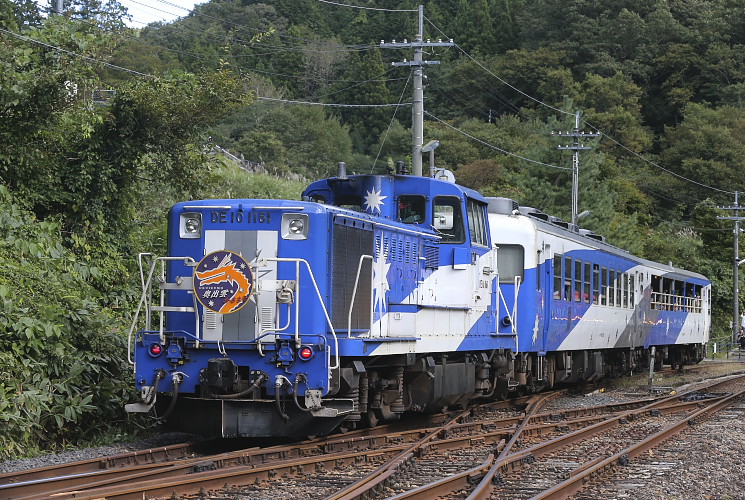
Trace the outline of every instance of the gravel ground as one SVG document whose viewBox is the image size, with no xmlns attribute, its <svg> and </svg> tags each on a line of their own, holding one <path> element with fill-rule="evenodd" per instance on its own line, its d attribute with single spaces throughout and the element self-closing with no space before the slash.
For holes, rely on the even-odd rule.
<svg viewBox="0 0 745 500">
<path fill-rule="evenodd" d="M 107 446 L 72 450 L 31 458 L 0 462 L 0 474 L 82 460 L 115 454 L 169 445 L 195 439 L 197 436 L 180 433 L 165 433 L 142 441 L 125 443 L 117 443 Z M 552 403 L 560 406 L 595 406 L 632 399 L 639 399 L 648 395 L 647 374 L 641 374 L 630 378 L 612 380 L 602 389 L 588 395 L 563 398 L 564 402 Z M 669 375 L 655 375 L 653 386 L 668 386 L 681 390 L 702 380 L 723 376 L 745 371 L 745 363 L 716 363 L 705 361 L 698 366 L 704 366 L 703 370 L 699 370 Z M 742 446 L 745 442 L 745 415 L 739 415 L 739 418 L 728 419 L 732 426 L 732 433 L 725 432 L 722 437 L 723 442 L 736 441 L 726 437 L 730 435 L 739 439 L 740 448 L 736 450 L 716 452 L 714 448 L 704 448 L 700 453 L 710 451 L 715 454 L 710 462 L 716 463 L 734 454 L 739 462 L 739 474 L 734 483 L 741 484 L 745 479 L 745 450 Z M 743 483 L 740 496 L 721 497 L 713 496 L 707 498 L 745 498 L 745 485 Z M 707 461 L 706 456 L 698 456 L 696 460 Z M 657 498 L 688 498 L 671 496 Z"/>
<path fill-rule="evenodd" d="M 134 451 L 160 447 L 192 440 L 202 437 L 190 434 L 174 433 L 166 433 L 136 442 L 126 443 L 117 443 L 106 446 L 77 449 L 30 458 L 0 462 L 0 474 L 15 472 L 34 468 L 38 468 L 66 463 L 91 459 Z"/>
<path fill-rule="evenodd" d="M 700 421 L 643 456 L 635 458 L 630 464 L 619 468 L 617 473 L 604 478 L 602 484 L 591 487 L 572 498 L 576 500 L 594 500 L 598 499 L 619 500 L 726 500 L 745 499 L 745 400 L 741 399 L 708 419 Z M 685 382 L 675 388 L 680 391 L 689 388 L 695 389 L 700 380 L 745 372 L 745 364 L 733 363 L 711 365 L 702 371 L 680 376 L 671 375 L 662 379 L 671 382 Z M 605 394 L 622 394 L 622 389 L 616 388 Z"/>
</svg>

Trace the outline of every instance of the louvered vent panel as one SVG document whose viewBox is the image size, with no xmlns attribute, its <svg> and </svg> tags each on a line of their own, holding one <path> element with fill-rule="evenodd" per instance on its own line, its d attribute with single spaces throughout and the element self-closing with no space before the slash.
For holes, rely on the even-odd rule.
<svg viewBox="0 0 745 500">
<path fill-rule="evenodd" d="M 217 326 L 217 313 L 213 311 L 205 309 L 204 315 L 205 329 L 210 329 L 214 330 Z"/>
<path fill-rule="evenodd" d="M 425 266 L 426 268 L 437 269 L 439 268 L 439 246 L 425 245 L 424 248 Z"/>
<path fill-rule="evenodd" d="M 273 320 L 272 307 L 261 307 L 260 317 L 261 327 L 263 329 L 271 329 L 275 327 Z"/>
<path fill-rule="evenodd" d="M 359 262 L 362 255 L 374 255 L 376 241 L 374 237 L 371 225 L 338 217 L 335 221 L 333 231 L 332 254 L 332 293 L 331 316 L 334 328 L 338 330 L 346 330 L 348 323 L 348 316 L 355 285 Z M 359 282 L 356 293 L 351 325 L 352 329 L 369 330 L 371 315 L 371 295 L 372 263 L 369 259 L 365 259 L 362 265 Z M 384 238 L 383 245 L 387 244 Z"/>
</svg>

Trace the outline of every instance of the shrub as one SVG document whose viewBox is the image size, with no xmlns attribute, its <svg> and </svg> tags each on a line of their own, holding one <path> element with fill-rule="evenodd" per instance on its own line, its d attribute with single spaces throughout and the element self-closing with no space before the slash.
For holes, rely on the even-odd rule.
<svg viewBox="0 0 745 500">
<path fill-rule="evenodd" d="M 127 395 L 126 348 L 121 326 L 110 312 L 100 305 L 101 297 L 88 281 L 100 273 L 97 268 L 77 259 L 62 243 L 58 223 L 51 221 L 38 221 L 16 204 L 5 187 L 0 186 L 0 459 L 22 456 L 86 438 L 122 419 L 121 406 Z"/>
</svg>

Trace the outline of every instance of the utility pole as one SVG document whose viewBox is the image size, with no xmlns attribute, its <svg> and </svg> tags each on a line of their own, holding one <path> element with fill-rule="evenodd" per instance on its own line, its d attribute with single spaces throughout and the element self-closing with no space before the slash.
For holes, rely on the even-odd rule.
<svg viewBox="0 0 745 500">
<path fill-rule="evenodd" d="M 418 5 L 418 31 L 413 42 L 408 42 L 405 38 L 403 42 L 394 41 L 387 43 L 381 40 L 379 48 L 391 48 L 395 49 L 414 48 L 414 57 L 413 61 L 393 62 L 392 66 L 410 66 L 413 71 L 413 97 L 412 120 L 412 168 L 414 176 L 422 176 L 422 150 L 424 130 L 423 120 L 424 114 L 423 97 L 423 68 L 428 65 L 439 64 L 441 61 L 423 61 L 423 47 L 449 47 L 454 45 L 452 39 L 446 42 L 439 40 L 433 43 L 428 39 L 425 43 L 423 39 L 424 25 L 424 5 Z"/>
<path fill-rule="evenodd" d="M 62 15 L 64 10 L 64 1 L 62 0 L 49 0 L 52 4 L 52 12 L 57 15 Z"/>
<path fill-rule="evenodd" d="M 734 205 L 727 207 L 720 206 L 718 209 L 723 210 L 733 210 L 733 216 L 720 216 L 716 218 L 719 220 L 734 220 L 734 248 L 733 271 L 733 313 L 732 336 L 732 342 L 736 341 L 740 326 L 739 299 L 739 266 L 745 263 L 745 259 L 740 260 L 739 255 L 739 245 L 740 221 L 745 219 L 739 215 L 739 192 L 736 191 Z"/>
<path fill-rule="evenodd" d="M 594 138 L 599 136 L 599 133 L 593 132 L 580 132 L 580 111 L 576 111 L 575 116 L 575 127 L 573 131 L 561 132 L 552 132 L 551 136 L 566 137 L 572 137 L 574 142 L 570 145 L 558 146 L 558 150 L 571 150 L 573 153 L 572 170 L 573 174 L 572 181 L 572 224 L 576 226 L 578 223 L 578 195 L 579 173 L 579 151 L 593 149 L 589 146 L 580 145 L 580 139 L 585 138 Z"/>
</svg>

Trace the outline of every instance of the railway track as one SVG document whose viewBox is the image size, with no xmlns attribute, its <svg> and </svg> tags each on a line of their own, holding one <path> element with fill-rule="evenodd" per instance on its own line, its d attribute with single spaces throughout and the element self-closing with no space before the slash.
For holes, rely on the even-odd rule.
<svg viewBox="0 0 745 500">
<path fill-rule="evenodd" d="M 209 455 L 198 454 L 193 445 L 181 445 L 0 476 L 0 498 L 177 498 L 182 497 L 276 499 L 292 497 L 342 499 L 369 498 L 565 498 L 594 488 L 600 478 L 614 477 L 623 466 L 691 425 L 742 399 L 745 388 L 745 376 L 739 376 L 680 394 L 644 398 L 591 407 L 544 410 L 548 402 L 562 394 L 552 393 L 505 402 L 484 404 L 462 412 L 433 416 L 416 428 L 391 425 L 306 441 L 292 445 L 238 450 Z"/>
</svg>

